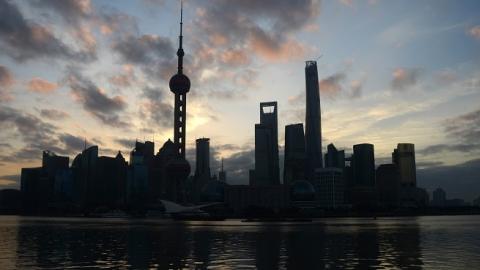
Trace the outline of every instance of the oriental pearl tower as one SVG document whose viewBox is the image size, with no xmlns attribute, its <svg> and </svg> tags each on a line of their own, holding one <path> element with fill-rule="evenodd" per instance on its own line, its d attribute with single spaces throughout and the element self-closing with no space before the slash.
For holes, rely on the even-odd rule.
<svg viewBox="0 0 480 270">
<path fill-rule="evenodd" d="M 183 15 L 183 5 L 181 1 L 180 24 L 179 47 L 177 51 L 178 61 L 178 69 L 176 74 L 172 76 L 169 82 L 170 91 L 174 93 L 175 102 L 174 109 L 174 143 L 178 151 L 176 157 L 171 160 L 167 165 L 167 173 L 170 179 L 169 196 L 171 200 L 180 202 L 185 200 L 185 196 L 184 183 L 190 173 L 190 166 L 188 162 L 185 158 L 186 121 L 186 110 L 187 94 L 190 89 L 190 81 L 188 77 L 183 74 L 183 60 L 184 52 L 182 47 L 183 35 L 182 37 Z"/>
</svg>

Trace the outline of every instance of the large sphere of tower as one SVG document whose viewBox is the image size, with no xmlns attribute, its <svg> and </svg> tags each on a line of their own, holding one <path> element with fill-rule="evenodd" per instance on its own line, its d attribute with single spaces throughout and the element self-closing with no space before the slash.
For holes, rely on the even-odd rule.
<svg viewBox="0 0 480 270">
<path fill-rule="evenodd" d="M 176 94 L 184 94 L 190 91 L 190 82 L 189 78 L 185 75 L 180 73 L 178 73 L 173 76 L 172 77 L 169 82 L 169 86 L 171 91 Z"/>
</svg>

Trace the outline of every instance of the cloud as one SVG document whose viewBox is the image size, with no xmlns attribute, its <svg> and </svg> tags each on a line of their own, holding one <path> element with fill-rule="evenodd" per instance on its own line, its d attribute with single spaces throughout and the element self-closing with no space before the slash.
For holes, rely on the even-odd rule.
<svg viewBox="0 0 480 270">
<path fill-rule="evenodd" d="M 11 188 L 18 188 L 20 185 L 20 175 L 4 175 L 0 176 L 0 185 L 2 189 Z"/>
<path fill-rule="evenodd" d="M 394 90 L 405 90 L 413 86 L 417 83 L 419 78 L 421 74 L 421 70 L 417 68 L 396 68 L 393 72 L 392 74 L 393 78 L 392 77 L 391 85 Z"/>
<path fill-rule="evenodd" d="M 342 5 L 350 7 L 353 7 L 353 0 L 338 0 Z"/>
<path fill-rule="evenodd" d="M 92 115 L 103 123 L 110 126 L 126 128 L 129 124 L 118 115 L 126 109 L 127 105 L 123 97 L 119 96 L 109 97 L 105 92 L 105 91 L 96 86 L 93 82 L 82 76 L 78 73 L 70 72 L 67 79 L 67 82 L 76 101 L 82 104 L 83 108 Z"/>
<path fill-rule="evenodd" d="M 21 62 L 32 59 L 45 57 L 60 58 L 70 60 L 75 60 L 85 62 L 95 58 L 88 52 L 79 52 L 75 51 L 59 39 L 48 29 L 31 21 L 25 19 L 17 7 L 9 1 L 1 0 L 0 3 L 0 48 L 9 56 L 17 61 Z"/>
<path fill-rule="evenodd" d="M 351 90 L 350 97 L 353 98 L 357 98 L 361 97 L 362 93 L 362 89 L 363 87 L 364 81 L 360 80 L 354 80 L 350 82 L 350 86 Z"/>
<path fill-rule="evenodd" d="M 250 64 L 250 60 L 247 52 L 244 50 L 232 49 L 234 50 L 228 50 L 223 52 L 223 53 L 220 57 L 222 62 L 227 65 L 234 66 L 242 66 Z"/>
<path fill-rule="evenodd" d="M 59 110 L 53 109 L 44 109 L 40 110 L 40 115 L 51 120 L 61 120 L 69 117 L 69 114 L 65 112 Z"/>
<path fill-rule="evenodd" d="M 479 149 L 480 149 L 480 144 L 451 144 L 453 145 L 445 144 L 434 144 L 436 145 L 432 145 L 425 147 L 425 148 L 418 151 L 419 154 L 424 155 L 430 155 L 439 153 L 444 152 L 457 152 L 466 153 L 475 151 Z"/>
<path fill-rule="evenodd" d="M 194 23 L 200 27 L 203 36 L 210 37 L 209 42 L 216 47 L 222 46 L 228 48 L 248 48 L 252 50 L 258 55 L 269 61 L 283 60 L 292 58 L 296 59 L 306 52 L 307 48 L 295 40 L 292 36 L 296 31 L 300 31 L 318 16 L 321 2 L 312 0 L 291 1 L 286 0 L 249 1 L 213 1 L 206 5 L 199 6 L 197 10 L 198 19 Z"/>
<path fill-rule="evenodd" d="M 84 138 L 78 137 L 70 134 L 64 133 L 65 134 L 60 134 L 58 137 L 60 142 L 64 143 L 64 148 L 62 152 L 65 154 L 73 154 L 81 152 L 85 147 L 87 145 L 92 145 Z"/>
<path fill-rule="evenodd" d="M 447 194 L 447 198 L 462 198 L 469 201 L 478 197 L 480 188 L 480 159 L 474 159 L 461 164 L 445 166 L 434 166 L 423 169 L 417 169 L 417 176 L 418 186 L 426 188 L 427 190 L 431 192 L 438 187 L 443 188 Z"/>
<path fill-rule="evenodd" d="M 478 26 L 474 26 L 469 29 L 468 32 L 469 35 L 478 40 L 480 40 L 480 25 L 476 25 Z"/>
<path fill-rule="evenodd" d="M 131 139 L 116 138 L 114 141 L 118 144 L 128 149 L 133 149 L 135 146 L 135 141 Z"/>
<path fill-rule="evenodd" d="M 320 92 L 328 97 L 333 98 L 339 94 L 342 90 L 342 88 L 341 84 L 346 78 L 346 74 L 342 72 L 338 72 L 325 78 L 321 80 L 320 80 L 319 84 Z"/>
<path fill-rule="evenodd" d="M 145 120 L 145 125 L 152 127 L 166 128 L 171 126 L 173 119 L 173 107 L 170 101 L 165 101 L 163 92 L 167 92 L 159 88 L 151 87 L 147 87 L 143 89 L 141 96 L 143 100 L 142 106 L 140 108 L 140 117 Z"/>
<path fill-rule="evenodd" d="M 61 16 L 64 21 L 72 25 L 77 26 L 81 20 L 87 19 L 92 15 L 93 9 L 90 0 L 37 0 L 32 2 L 34 6 L 44 8 L 50 10 L 54 10 L 57 14 Z"/>
<path fill-rule="evenodd" d="M 12 99 L 11 95 L 10 94 L 9 89 L 14 83 L 14 78 L 9 69 L 4 66 L 0 65 L 0 102 L 3 101 L 7 101 Z"/>
<path fill-rule="evenodd" d="M 137 79 L 135 73 L 134 74 L 134 69 L 132 65 L 126 64 L 127 65 L 123 65 L 123 73 L 116 75 L 110 77 L 109 80 L 110 83 L 116 86 L 123 87 L 128 87 L 132 85 L 136 80 Z"/>
<path fill-rule="evenodd" d="M 50 93 L 54 91 L 59 87 L 56 83 L 52 83 L 48 81 L 41 78 L 32 78 L 28 83 L 28 90 L 34 92 L 45 94 Z"/>
<path fill-rule="evenodd" d="M 480 138 L 480 109 L 459 116 L 447 119 L 443 121 L 444 131 L 447 137 L 453 138 L 458 143 L 452 144 L 441 144 L 431 145 L 417 152 L 423 155 L 431 155 L 443 152 L 451 152 L 472 153 L 480 150 L 480 143 L 478 138 Z"/>
<path fill-rule="evenodd" d="M 462 140 L 463 142 L 472 143 L 478 143 L 480 136 L 480 109 L 452 118 L 448 119 L 444 122 L 445 131 L 449 137 Z"/>
</svg>

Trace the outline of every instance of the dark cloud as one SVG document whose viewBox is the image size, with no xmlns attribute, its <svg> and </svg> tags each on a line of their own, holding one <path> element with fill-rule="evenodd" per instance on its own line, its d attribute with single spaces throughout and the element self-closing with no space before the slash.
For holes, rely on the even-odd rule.
<svg viewBox="0 0 480 270">
<path fill-rule="evenodd" d="M 480 149 L 480 144 L 451 144 L 453 145 L 445 144 L 435 144 L 437 145 L 432 145 L 418 151 L 419 154 L 426 155 L 430 155 L 439 153 L 444 152 L 459 152 L 466 153 L 476 151 Z"/>
<path fill-rule="evenodd" d="M 44 109 L 40 110 L 40 115 L 51 120 L 61 120 L 69 117 L 69 114 L 65 112 L 59 110 L 53 109 Z"/>
<path fill-rule="evenodd" d="M 422 72 L 421 69 L 415 68 L 397 68 L 393 71 L 392 75 L 394 77 L 392 78 L 391 85 L 394 90 L 405 90 L 417 84 L 417 83 Z"/>
<path fill-rule="evenodd" d="M 443 122 L 445 134 L 459 143 L 452 144 L 441 144 L 431 145 L 419 151 L 420 154 L 426 155 L 430 155 L 448 151 L 453 152 L 470 153 L 480 151 L 480 145 L 479 141 L 480 135 L 480 109 L 453 118 L 447 119 Z"/>
<path fill-rule="evenodd" d="M 212 1 L 207 5 L 200 6 L 200 17 L 196 23 L 214 45 L 221 45 L 237 47 L 248 46 L 260 55 L 269 58 L 280 58 L 289 53 L 286 49 L 291 49 L 293 44 L 290 35 L 301 29 L 318 16 L 320 7 L 319 1 L 301 0 L 302 1 L 276 0 L 256 1 L 252 0 L 242 1 L 230 1 Z"/>
<path fill-rule="evenodd" d="M 10 96 L 9 88 L 13 85 L 14 81 L 14 78 L 9 69 L 4 66 L 0 65 L 0 102 L 3 101 L 7 101 L 11 99 L 11 94 Z"/>
<path fill-rule="evenodd" d="M 4 175 L 0 176 L 0 184 L 2 189 L 13 188 L 19 188 L 20 184 L 20 175 L 16 174 L 18 175 Z"/>
<path fill-rule="evenodd" d="M 71 155 L 77 153 L 78 153 L 85 149 L 85 146 L 89 145 L 93 145 L 84 138 L 79 137 L 69 134 L 65 133 L 59 135 L 58 138 L 64 145 L 64 147 L 62 153 Z"/>
<path fill-rule="evenodd" d="M 346 74 L 343 72 L 340 72 L 333 74 L 321 80 L 320 79 L 319 86 L 320 92 L 328 97 L 334 97 L 339 94 L 342 90 L 342 84 L 346 79 Z"/>
<path fill-rule="evenodd" d="M 36 23 L 26 20 L 20 12 L 17 6 L 10 1 L 0 0 L 0 48 L 7 55 L 20 62 L 36 58 L 44 57 L 61 58 L 69 60 L 85 61 L 89 61 L 95 58 L 89 51 L 77 52 L 64 43 L 59 39 L 48 29 Z"/>
<path fill-rule="evenodd" d="M 173 117 L 173 109 L 170 96 L 166 101 L 164 98 L 164 93 L 169 91 L 165 89 L 156 88 L 152 87 L 145 87 L 142 92 L 141 97 L 143 101 L 140 107 L 140 113 L 141 119 L 144 119 L 144 125 L 152 127 L 167 128 L 171 126 Z"/>
<path fill-rule="evenodd" d="M 105 93 L 91 81 L 75 72 L 70 72 L 67 81 L 76 100 L 82 105 L 85 110 L 101 121 L 101 122 L 110 126 L 127 128 L 128 126 L 127 122 L 122 119 L 119 114 L 125 110 L 127 106 L 127 104 L 121 96 L 110 97 Z"/>
<path fill-rule="evenodd" d="M 87 19 L 91 17 L 93 9 L 89 0 L 37 0 L 32 2 L 33 6 L 44 8 L 48 10 L 52 10 L 56 12 L 66 23 L 73 25 L 78 26 L 81 20 Z"/>
<path fill-rule="evenodd" d="M 440 161 L 424 161 L 420 162 L 416 162 L 416 165 L 417 169 L 423 169 L 433 167 L 437 167 L 443 165 L 444 163 Z"/>
<path fill-rule="evenodd" d="M 126 148 L 127 149 L 133 149 L 135 146 L 135 141 L 131 139 L 128 139 L 118 138 L 114 140 L 116 143 Z"/>
<path fill-rule="evenodd" d="M 456 198 L 462 198 L 468 201 L 472 200 L 480 195 L 480 158 L 456 165 L 440 166 L 434 166 L 417 170 L 417 176 L 418 186 L 426 188 L 430 192 L 439 187 L 443 188 L 446 192 L 449 199 Z"/>
</svg>

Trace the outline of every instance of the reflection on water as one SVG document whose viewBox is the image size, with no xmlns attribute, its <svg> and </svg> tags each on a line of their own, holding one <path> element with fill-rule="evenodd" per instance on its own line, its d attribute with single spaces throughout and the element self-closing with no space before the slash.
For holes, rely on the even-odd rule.
<svg viewBox="0 0 480 270">
<path fill-rule="evenodd" d="M 364 269 L 372 268 L 389 269 L 427 269 L 476 268 L 480 266 L 480 236 L 479 231 L 480 217 L 476 216 L 366 219 L 325 219 L 303 224 L 271 223 L 243 223 L 239 220 L 218 222 L 188 222 L 99 219 L 47 218 L 8 217 L 0 217 L 0 269 L 48 268 L 54 269 L 99 267 L 121 269 L 131 268 L 140 269 L 209 269 L 213 268 L 228 269 Z"/>
</svg>

